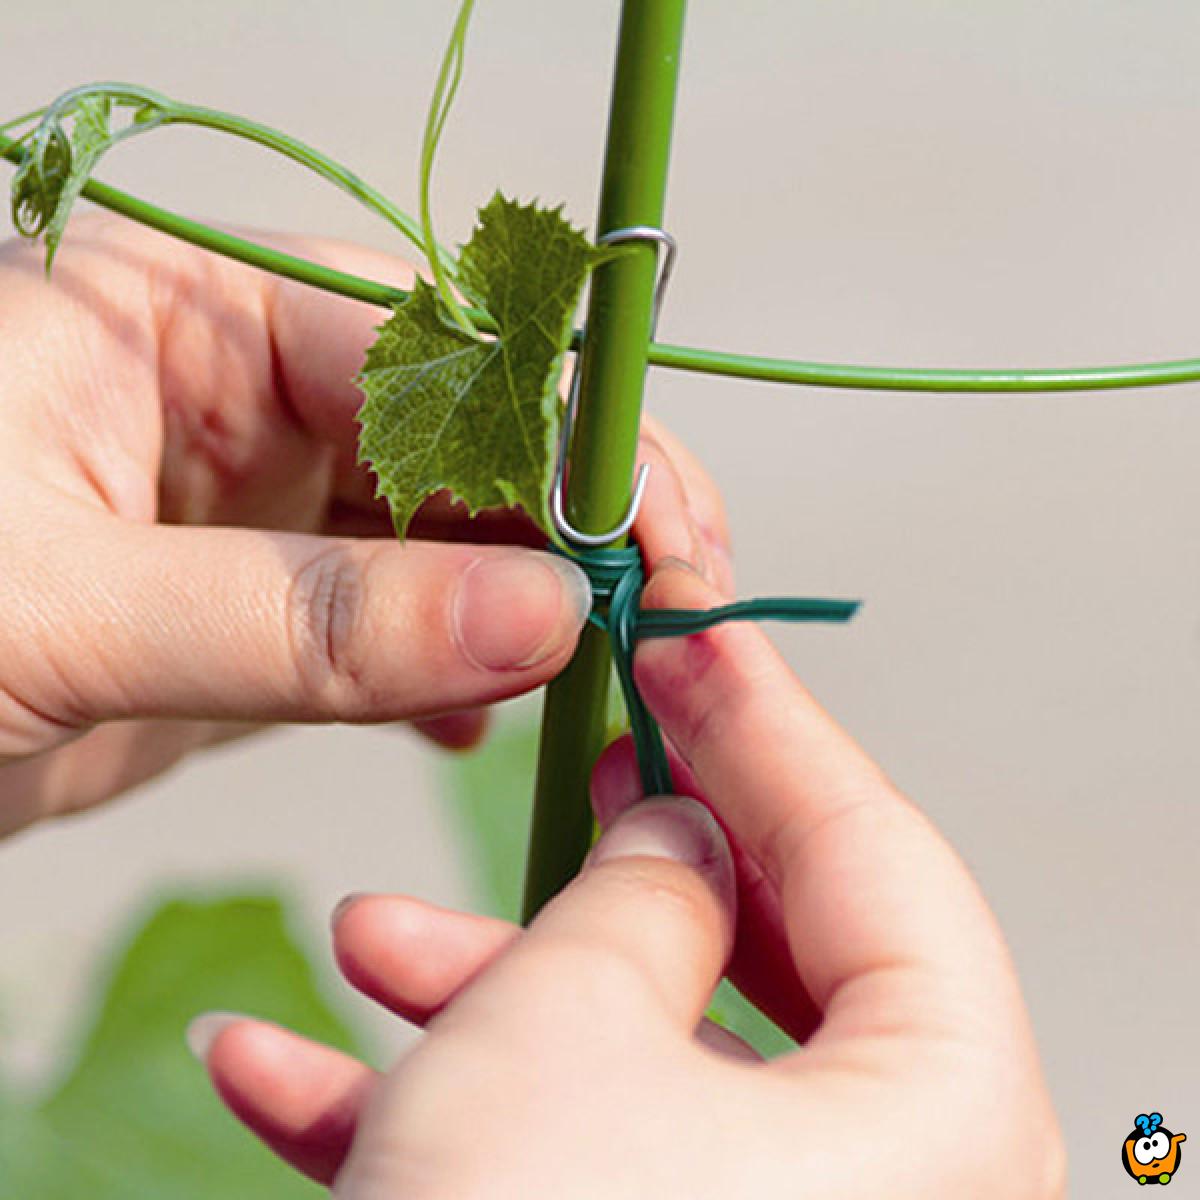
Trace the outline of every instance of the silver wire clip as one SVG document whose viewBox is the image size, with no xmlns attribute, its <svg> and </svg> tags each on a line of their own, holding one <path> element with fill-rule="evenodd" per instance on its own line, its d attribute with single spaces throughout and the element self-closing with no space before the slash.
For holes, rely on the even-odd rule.
<svg viewBox="0 0 1200 1200">
<path fill-rule="evenodd" d="M 574 423 L 577 414 L 583 355 L 582 343 L 575 356 L 566 409 L 561 428 L 554 479 L 551 491 L 551 513 L 557 529 L 568 541 L 584 546 L 601 547 L 624 537 L 631 529 L 639 511 L 648 479 L 649 465 L 644 463 L 639 470 L 625 515 L 616 527 L 602 534 L 589 534 L 575 528 L 566 516 L 564 499 L 566 462 Z M 610 231 L 597 238 L 597 245 L 611 245 L 629 241 L 653 241 L 663 252 L 654 294 L 650 338 L 655 336 L 666 290 L 676 260 L 677 243 L 669 233 L 656 227 L 640 225 Z"/>
</svg>

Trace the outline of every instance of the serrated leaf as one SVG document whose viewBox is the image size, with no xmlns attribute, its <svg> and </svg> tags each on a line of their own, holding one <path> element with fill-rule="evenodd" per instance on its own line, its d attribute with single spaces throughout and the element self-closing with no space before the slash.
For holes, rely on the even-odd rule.
<svg viewBox="0 0 1200 1200">
<path fill-rule="evenodd" d="M 595 247 L 556 210 L 520 205 L 497 194 L 479 214 L 479 223 L 460 257 L 458 277 L 463 290 L 493 318 L 499 332 L 493 340 L 476 340 L 451 323 L 433 287 L 421 281 L 381 328 L 358 380 L 366 398 L 358 416 L 362 427 L 358 460 L 370 463 L 378 478 L 377 494 L 387 497 L 400 537 L 422 501 L 447 488 L 473 512 L 489 507 L 521 505 L 544 530 L 551 531 L 547 500 L 553 473 L 561 403 L 557 389 L 575 308 L 587 274 L 613 252 Z"/>
</svg>

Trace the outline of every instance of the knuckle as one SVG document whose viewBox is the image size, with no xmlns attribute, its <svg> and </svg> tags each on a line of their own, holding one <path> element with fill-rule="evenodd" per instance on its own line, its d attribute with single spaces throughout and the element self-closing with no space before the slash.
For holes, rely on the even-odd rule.
<svg viewBox="0 0 1200 1200">
<path fill-rule="evenodd" d="M 51 749 L 73 739 L 86 729 L 85 724 L 60 717 L 46 708 L 39 707 L 29 700 L 20 698 L 14 691 L 0 684 L 0 768 Z"/>
<path fill-rule="evenodd" d="M 368 712 L 373 698 L 368 687 L 366 646 L 362 632 L 368 600 L 372 562 L 379 551 L 350 543 L 338 544 L 323 550 L 298 570 L 291 581 L 286 602 L 286 615 L 289 643 L 303 701 L 338 720 L 353 720 Z"/>
</svg>

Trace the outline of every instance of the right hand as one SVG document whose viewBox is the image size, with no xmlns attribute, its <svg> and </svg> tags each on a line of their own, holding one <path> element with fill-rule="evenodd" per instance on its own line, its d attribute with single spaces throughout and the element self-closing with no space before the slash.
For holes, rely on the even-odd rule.
<svg viewBox="0 0 1200 1200">
<path fill-rule="evenodd" d="M 652 640 L 638 649 L 635 672 L 648 702 L 687 764 L 677 780 L 684 793 L 704 797 L 717 822 L 692 801 L 642 799 L 628 741 L 608 751 L 595 772 L 594 803 L 606 830 L 580 875 L 525 930 L 398 897 L 357 897 L 338 911 L 334 935 L 339 960 L 352 983 L 392 1010 L 427 1026 L 426 1036 L 385 1075 L 273 1026 L 242 1018 L 208 1018 L 192 1031 L 221 1094 L 237 1115 L 286 1159 L 348 1200 L 551 1197 L 563 1200 L 727 1200 L 732 1197 L 891 1200 L 968 1196 L 975 1200 L 1061 1200 L 1066 1182 L 1062 1148 L 1012 964 L 994 919 L 962 863 L 938 833 L 817 705 L 756 628 L 729 625 L 691 638 Z M 719 976 L 726 971 L 805 1047 L 769 1063 L 699 1021 Z M 650 606 L 709 607 L 722 598 L 687 569 L 660 567 L 645 592 Z"/>
</svg>

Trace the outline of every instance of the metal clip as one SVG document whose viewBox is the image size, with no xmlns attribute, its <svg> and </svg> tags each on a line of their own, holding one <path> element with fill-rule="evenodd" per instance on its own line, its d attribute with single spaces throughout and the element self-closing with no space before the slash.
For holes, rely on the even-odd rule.
<svg viewBox="0 0 1200 1200">
<path fill-rule="evenodd" d="M 605 533 L 589 534 L 575 528 L 567 518 L 565 510 L 565 469 L 574 423 L 577 413 L 583 354 L 582 344 L 576 353 L 568 396 L 567 408 L 562 421 L 555 472 L 550 499 L 551 514 L 556 527 L 565 539 L 576 544 L 591 547 L 602 547 L 627 535 L 636 520 L 648 481 L 649 465 L 644 463 L 638 472 L 626 512 L 619 524 Z M 651 240 L 664 250 L 655 288 L 652 315 L 651 340 L 655 334 L 666 290 L 677 256 L 677 242 L 668 232 L 651 226 L 635 226 L 610 231 L 597 239 L 597 245 L 611 245 L 626 241 Z"/>
</svg>

